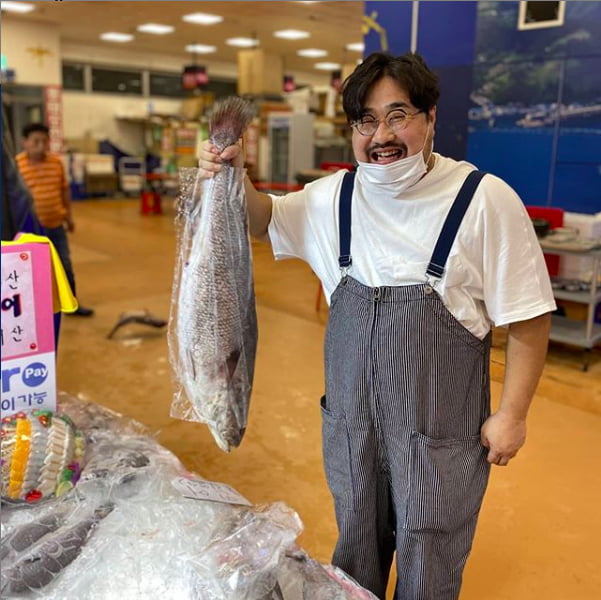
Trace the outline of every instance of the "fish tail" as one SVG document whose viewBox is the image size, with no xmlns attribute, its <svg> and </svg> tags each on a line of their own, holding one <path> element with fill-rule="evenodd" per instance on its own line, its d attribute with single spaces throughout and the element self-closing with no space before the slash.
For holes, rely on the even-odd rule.
<svg viewBox="0 0 601 600">
<path fill-rule="evenodd" d="M 223 149 L 229 145 L 236 143 L 254 116 L 254 108 L 248 101 L 236 96 L 231 96 L 216 104 L 209 123 L 210 141 L 220 149 Z"/>
</svg>

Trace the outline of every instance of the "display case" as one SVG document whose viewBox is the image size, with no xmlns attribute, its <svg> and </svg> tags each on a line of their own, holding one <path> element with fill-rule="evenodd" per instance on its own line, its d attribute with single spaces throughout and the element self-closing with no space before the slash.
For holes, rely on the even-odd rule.
<svg viewBox="0 0 601 600">
<path fill-rule="evenodd" d="M 268 114 L 267 125 L 267 133 L 269 147 L 268 174 L 269 181 L 273 183 L 288 184 L 296 184 L 296 174 L 303 169 L 309 169 L 314 167 L 314 141 L 313 124 L 314 114 L 278 113 Z"/>
</svg>

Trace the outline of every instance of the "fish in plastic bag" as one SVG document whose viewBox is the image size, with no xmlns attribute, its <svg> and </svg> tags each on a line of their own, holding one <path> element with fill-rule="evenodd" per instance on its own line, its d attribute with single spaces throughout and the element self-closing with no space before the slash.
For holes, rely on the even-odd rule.
<svg viewBox="0 0 601 600">
<path fill-rule="evenodd" d="M 83 546 L 98 523 L 112 511 L 113 505 L 106 505 L 98 508 L 84 519 L 69 527 L 63 527 L 42 537 L 41 541 L 30 550 L 8 567 L 3 566 L 0 578 L 0 590 L 3 598 L 7 594 L 21 594 L 36 589 L 42 588 L 57 577 L 59 573 L 74 561 L 79 555 Z"/>
<path fill-rule="evenodd" d="M 248 230 L 244 182 L 245 170 L 225 163 L 220 172 L 210 179 L 200 179 L 198 169 L 180 169 L 180 187 L 178 251 L 169 329 L 170 358 L 179 387 L 175 394 L 171 409 L 171 417 L 206 423 L 220 448 L 227 452 L 240 444 L 246 428 L 253 377 L 258 333 L 252 267 L 252 257 Z M 216 107 L 210 120 L 209 129 L 210 140 L 220 150 L 237 142 L 254 115 L 250 103 L 238 97 L 230 97 Z"/>
</svg>

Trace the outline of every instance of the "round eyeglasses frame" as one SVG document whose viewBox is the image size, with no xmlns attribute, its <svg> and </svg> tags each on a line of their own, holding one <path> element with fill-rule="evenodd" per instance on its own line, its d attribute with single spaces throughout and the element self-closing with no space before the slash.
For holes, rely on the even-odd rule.
<svg viewBox="0 0 601 600">
<path fill-rule="evenodd" d="M 350 126 L 355 129 L 360 135 L 367 136 L 373 136 L 377 131 L 381 123 L 385 122 L 388 128 L 396 132 L 404 130 L 413 118 L 424 111 L 420 109 L 414 113 L 408 113 L 401 109 L 394 109 L 387 114 L 383 119 L 379 119 L 371 118 L 367 120 L 358 120 L 351 122 Z"/>
</svg>

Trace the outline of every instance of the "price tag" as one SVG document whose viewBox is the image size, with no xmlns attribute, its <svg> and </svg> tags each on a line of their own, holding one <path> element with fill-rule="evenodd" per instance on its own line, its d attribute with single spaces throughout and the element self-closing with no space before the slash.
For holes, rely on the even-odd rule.
<svg viewBox="0 0 601 600">
<path fill-rule="evenodd" d="M 185 497 L 200 500 L 205 500 L 230 504 L 252 506 L 252 504 L 238 492 L 233 488 L 227 484 L 198 479 L 191 479 L 183 477 L 172 479 L 173 486 Z"/>
</svg>

